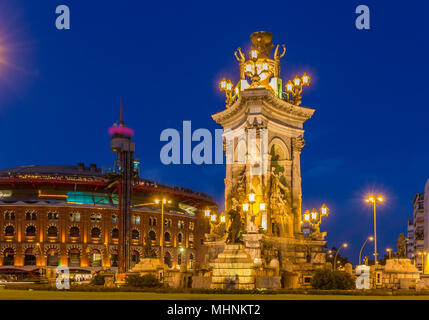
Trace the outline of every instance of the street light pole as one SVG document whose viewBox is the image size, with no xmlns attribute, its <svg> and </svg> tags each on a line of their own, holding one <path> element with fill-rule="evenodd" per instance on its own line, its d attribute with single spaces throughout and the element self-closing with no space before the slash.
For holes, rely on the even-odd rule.
<svg viewBox="0 0 429 320">
<path fill-rule="evenodd" d="M 369 239 L 369 241 L 373 241 L 375 239 L 372 236 L 370 237 L 368 237 L 363 244 L 360 250 L 359 257 L 359 265 L 361 265 L 361 256 L 363 249 L 368 241 Z"/>
<path fill-rule="evenodd" d="M 343 243 L 337 251 L 334 258 L 334 271 L 336 271 L 336 260 L 339 252 L 342 247 L 346 248 L 348 245 L 345 243 Z"/>
<path fill-rule="evenodd" d="M 377 249 L 377 239 L 376 216 L 376 201 L 373 201 L 374 215 L 374 254 L 375 264 L 376 266 L 378 262 L 377 259 L 377 254 L 378 256 Z"/>
<path fill-rule="evenodd" d="M 379 196 L 377 197 L 370 195 L 365 201 L 368 203 L 373 203 L 374 219 L 374 253 L 375 265 L 379 264 L 378 263 L 377 258 L 378 255 L 377 250 L 377 234 L 376 229 L 377 231 L 376 224 L 376 204 L 378 200 L 378 202 L 382 202 L 384 201 L 383 197 Z"/>
</svg>

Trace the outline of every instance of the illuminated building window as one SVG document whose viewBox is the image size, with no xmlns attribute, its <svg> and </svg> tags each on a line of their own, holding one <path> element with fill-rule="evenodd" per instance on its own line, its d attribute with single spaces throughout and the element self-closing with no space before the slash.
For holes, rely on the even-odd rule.
<svg viewBox="0 0 429 320">
<path fill-rule="evenodd" d="M 140 216 L 138 216 L 134 215 L 132 218 L 132 223 L 135 225 L 140 225 Z"/>
<path fill-rule="evenodd" d="M 132 229 L 132 233 L 131 235 L 133 240 L 139 240 L 140 236 L 139 231 L 134 229 L 133 231 Z"/>
<path fill-rule="evenodd" d="M 36 229 L 35 227 L 31 225 L 32 226 L 28 226 L 26 229 L 25 235 L 28 236 L 35 236 L 36 234 Z"/>
<path fill-rule="evenodd" d="M 112 223 L 115 224 L 119 223 L 119 219 L 117 215 L 112 215 Z"/>
<path fill-rule="evenodd" d="M 166 242 L 170 242 L 171 240 L 171 236 L 169 232 L 165 232 L 164 237 L 164 241 Z"/>
<path fill-rule="evenodd" d="M 189 222 L 189 230 L 194 230 L 195 225 L 194 222 Z"/>
<path fill-rule="evenodd" d="M 14 264 L 14 250 L 11 248 L 6 248 L 3 252 L 3 266 L 13 266 Z"/>
<path fill-rule="evenodd" d="M 25 251 L 24 262 L 24 266 L 35 266 L 36 264 L 36 262 L 35 249 L 31 248 L 29 248 Z"/>
<path fill-rule="evenodd" d="M 182 220 L 179 220 L 178 223 L 178 227 L 179 229 L 183 229 L 185 224 L 186 223 Z"/>
<path fill-rule="evenodd" d="M 78 227 L 74 226 L 75 227 L 71 227 L 70 230 L 70 237 L 79 237 L 80 235 L 80 231 Z"/>
<path fill-rule="evenodd" d="M 68 260 L 68 266 L 71 267 L 80 267 L 80 251 L 77 249 L 74 248 L 69 251 Z"/>
<path fill-rule="evenodd" d="M 5 235 L 8 236 L 14 236 L 14 227 L 10 225 L 8 225 L 5 229 Z"/>
<path fill-rule="evenodd" d="M 101 252 L 97 249 L 93 249 L 91 253 L 89 259 L 90 257 L 89 262 L 91 267 L 100 267 L 102 264 L 102 257 Z"/>
<path fill-rule="evenodd" d="M 48 229 L 48 237 L 56 237 L 58 236 L 58 232 L 57 227 L 53 226 L 50 226 Z"/>
<path fill-rule="evenodd" d="M 193 233 L 190 233 L 189 236 L 189 243 L 193 243 L 194 241 L 194 237 Z"/>
<path fill-rule="evenodd" d="M 48 212 L 48 220 L 59 220 L 59 213 L 57 212 Z"/>
<path fill-rule="evenodd" d="M 58 253 L 56 249 L 49 249 L 47 252 L 47 257 L 46 255 L 47 262 L 47 266 L 58 266 L 59 264 L 59 262 Z"/>
<path fill-rule="evenodd" d="M 152 230 L 148 233 L 150 240 L 155 241 L 156 241 L 156 233 Z"/>
<path fill-rule="evenodd" d="M 72 222 L 80 222 L 80 213 L 76 212 L 72 213 L 70 213 L 69 217 L 69 221 Z"/>
<path fill-rule="evenodd" d="M 100 239 L 101 237 L 101 230 L 98 228 L 92 228 L 91 231 L 91 237 L 93 238 Z"/>
<path fill-rule="evenodd" d="M 14 211 L 6 211 L 4 215 L 4 219 L 8 221 L 13 220 L 15 220 L 15 215 Z"/>
</svg>

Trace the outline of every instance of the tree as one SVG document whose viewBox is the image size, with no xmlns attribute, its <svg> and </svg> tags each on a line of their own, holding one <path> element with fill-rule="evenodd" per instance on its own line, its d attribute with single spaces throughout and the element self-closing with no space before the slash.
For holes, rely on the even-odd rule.
<svg viewBox="0 0 429 320">
<path fill-rule="evenodd" d="M 350 290 L 355 288 L 355 282 L 352 276 L 346 272 L 340 271 L 332 271 L 328 269 L 320 269 L 316 270 L 312 278 L 311 284 L 313 288 L 323 290 Z"/>
</svg>

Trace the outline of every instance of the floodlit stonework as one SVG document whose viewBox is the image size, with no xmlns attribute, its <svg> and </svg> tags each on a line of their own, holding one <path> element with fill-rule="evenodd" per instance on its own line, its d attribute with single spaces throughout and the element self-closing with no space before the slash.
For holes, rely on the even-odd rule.
<svg viewBox="0 0 429 320">
<path fill-rule="evenodd" d="M 324 239 L 326 233 L 316 232 L 306 238 L 301 231 L 302 224 L 301 153 L 305 145 L 303 124 L 311 118 L 315 110 L 311 108 L 300 106 L 302 85 L 309 85 L 309 77 L 305 74 L 300 78 L 293 79 L 296 86 L 301 82 L 301 90 L 294 91 L 289 81 L 286 90 L 290 93 L 283 92 L 280 74 L 280 59 L 284 54 L 280 55 L 277 46 L 273 58 L 270 57 L 272 47 L 272 34 L 265 32 L 258 32 L 251 35 L 252 45 L 249 60 L 239 49 L 236 56 L 240 63 L 240 80 L 236 87 L 234 96 L 227 90 L 232 90 L 230 81 L 222 81 L 219 87 L 227 93 L 227 105 L 225 109 L 213 115 L 213 119 L 224 128 L 224 149 L 227 157 L 225 184 L 225 213 L 227 234 L 222 233 L 216 224 L 212 222 L 212 232 L 206 236 L 205 244 L 209 247 L 206 262 L 212 266 L 212 286 L 217 286 L 218 280 L 221 276 L 237 277 L 236 287 L 240 287 L 241 269 L 226 269 L 215 262 L 226 253 L 232 261 L 236 258 L 229 256 L 230 248 L 225 243 L 239 237 L 259 277 L 277 277 L 282 281 L 255 281 L 258 285 L 291 288 L 308 287 L 314 269 L 325 267 L 326 258 L 322 248 L 326 243 Z M 240 213 L 241 229 L 237 231 L 236 218 L 232 216 L 236 212 Z"/>
</svg>

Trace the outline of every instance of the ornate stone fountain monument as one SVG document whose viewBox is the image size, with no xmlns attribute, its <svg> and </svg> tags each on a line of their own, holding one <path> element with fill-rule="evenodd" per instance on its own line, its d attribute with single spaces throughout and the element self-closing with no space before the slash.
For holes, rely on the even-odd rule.
<svg viewBox="0 0 429 320">
<path fill-rule="evenodd" d="M 302 149 L 305 145 L 303 123 L 312 117 L 315 110 L 301 105 L 301 94 L 303 86 L 309 85 L 310 77 L 306 74 L 296 77 L 287 83 L 284 91 L 280 71 L 280 60 L 286 52 L 286 47 L 274 46 L 271 33 L 262 31 L 251 34 L 252 46 L 247 58 L 240 48 L 234 53 L 239 63 L 240 79 L 236 85 L 224 79 L 220 82 L 220 89 L 226 92 L 226 108 L 211 117 L 224 128 L 224 148 L 226 155 L 225 200 L 225 222 L 229 231 L 227 234 L 213 232 L 206 237 L 205 243 L 208 247 L 207 261 L 212 268 L 212 287 L 233 287 L 233 279 L 237 277 L 237 287 L 241 287 L 238 279 L 246 274 L 255 279 L 252 286 L 252 281 L 245 282 L 247 287 L 258 287 L 279 286 L 293 288 L 308 286 L 314 269 L 325 265 L 325 255 L 322 251 L 325 233 L 317 232 L 310 237 L 305 237 L 301 230 L 302 223 L 301 204 L 302 199 L 300 158 Z M 238 260 L 247 266 L 242 270 L 235 265 Z M 231 213 L 235 214 L 239 217 L 231 218 Z M 272 281 L 275 276 L 278 281 Z"/>
</svg>

